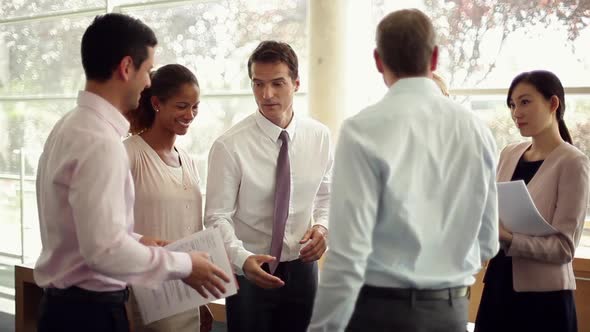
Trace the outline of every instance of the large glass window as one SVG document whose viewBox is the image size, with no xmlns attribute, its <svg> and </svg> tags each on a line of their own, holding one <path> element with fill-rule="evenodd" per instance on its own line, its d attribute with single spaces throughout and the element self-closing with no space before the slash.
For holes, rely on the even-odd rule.
<svg viewBox="0 0 590 332">
<path fill-rule="evenodd" d="M 77 91 L 83 88 L 85 80 L 80 57 L 80 42 L 83 33 L 96 14 L 105 13 L 107 9 L 132 15 L 141 19 L 155 30 L 159 41 L 156 56 L 156 67 L 171 63 L 183 64 L 195 72 L 201 85 L 202 101 L 197 118 L 187 136 L 179 138 L 179 143 L 195 158 L 204 186 L 206 178 L 207 155 L 213 140 L 240 120 L 255 111 L 256 105 L 251 93 L 246 64 L 249 55 L 261 40 L 275 39 L 287 42 L 293 46 L 299 56 L 302 87 L 295 97 L 295 111 L 307 115 L 306 97 L 308 59 L 307 40 L 307 0 L 268 1 L 232 0 L 197 1 L 85 0 L 62 1 L 54 0 L 9 0 L 0 3 L 0 255 L 19 260 L 23 253 L 25 261 L 35 261 L 40 248 L 34 180 L 39 156 L 46 138 L 56 121 L 75 105 Z"/>
<path fill-rule="evenodd" d="M 280 40 L 288 43 L 297 51 L 300 61 L 300 72 L 302 76 L 302 82 L 306 82 L 307 70 L 307 49 L 306 36 L 307 8 L 306 1 L 256 1 L 241 0 L 237 1 L 212 1 L 153 7 L 148 5 L 140 7 L 121 7 L 122 11 L 139 18 L 155 30 L 159 43 L 156 54 L 157 64 L 180 63 L 194 70 L 200 80 L 204 95 L 223 91 L 224 94 L 245 92 L 250 94 L 250 88 L 246 62 L 250 54 L 260 41 L 270 39 Z"/>
<path fill-rule="evenodd" d="M 94 9 L 106 9 L 106 4 L 105 0 L 69 0 L 65 1 L 45 0 L 5 0 L 0 2 L 0 17 L 8 19 L 15 18 L 25 18 L 51 14 L 58 12 Z"/>
<path fill-rule="evenodd" d="M 566 0 L 557 2 L 505 0 L 498 1 L 486 0 L 460 1 L 456 0 L 373 0 L 374 8 L 373 12 L 375 23 L 391 10 L 406 7 L 418 7 L 431 16 L 437 28 L 439 43 L 441 47 L 439 71 L 449 81 L 451 88 L 465 89 L 470 88 L 505 88 L 518 72 L 542 68 L 553 71 L 559 76 L 565 86 L 571 87 L 588 86 L 587 78 L 590 73 L 590 49 L 586 46 L 590 40 L 589 17 L 590 5 L 583 1 Z"/>
<path fill-rule="evenodd" d="M 0 24 L 0 96 L 65 95 L 72 95 L 84 85 L 84 79 L 80 55 L 80 43 L 81 37 L 86 28 L 90 24 L 92 17 L 85 16 L 79 17 L 69 17 L 53 18 L 45 20 L 17 23 Z"/>
<path fill-rule="evenodd" d="M 42 20 L 28 19 L 24 21 L 0 21 L 0 183 L 0 256 L 20 257 L 24 260 L 36 258 L 40 251 L 40 244 L 34 180 L 39 155 L 46 138 L 55 122 L 74 105 L 76 91 L 83 87 L 84 79 L 80 56 L 80 39 L 85 29 L 91 22 L 92 16 L 81 14 L 69 14 L 65 16 L 48 17 Z M 39 13 L 45 13 L 60 6 L 62 2 L 51 7 L 49 1 L 37 3 L 41 8 Z M 19 2 L 13 5 L 17 8 L 24 3 Z M 2 2 L 2 8 L 8 8 L 6 2 Z M 28 14 L 38 13 L 31 9 Z M 74 7 L 81 10 L 86 8 Z"/>
<path fill-rule="evenodd" d="M 96 13 L 104 13 L 107 9 L 127 13 L 142 19 L 155 30 L 159 40 L 156 56 L 156 66 L 172 63 L 185 64 L 197 74 L 203 95 L 198 117 L 188 134 L 178 141 L 195 157 L 203 182 L 206 178 L 207 155 L 213 140 L 235 123 L 257 109 L 250 89 L 246 65 L 247 57 L 262 39 L 278 39 L 290 43 L 299 55 L 302 86 L 295 99 L 295 111 L 307 115 L 308 57 L 308 0 L 212 0 L 208 1 L 108 0 L 2 0 L 0 4 L 0 253 L 18 259 L 23 252 L 28 261 L 35 260 L 40 248 L 34 186 L 38 157 L 48 133 L 59 117 L 74 106 L 76 94 L 83 86 L 85 80 L 80 59 L 80 42 L 82 34 Z M 352 93 L 345 96 L 350 115 L 381 97 L 385 87 L 372 62 L 375 25 L 387 12 L 404 7 L 418 7 L 432 16 L 440 34 L 441 55 L 439 73 L 449 82 L 454 98 L 472 109 L 490 125 L 500 147 L 520 139 L 504 104 L 504 93 L 511 79 L 521 71 L 542 68 L 554 71 L 568 88 L 567 103 L 566 120 L 571 130 L 575 145 L 590 156 L 590 87 L 587 79 L 590 75 L 590 34 L 589 5 L 583 1 L 568 0 L 559 2 L 506 0 L 499 1 L 485 0 L 375 0 L 343 2 L 349 9 L 347 38 L 350 46 L 345 55 L 350 61 L 346 74 Z M 590 223 L 585 231 L 578 253 L 590 258 Z"/>
</svg>

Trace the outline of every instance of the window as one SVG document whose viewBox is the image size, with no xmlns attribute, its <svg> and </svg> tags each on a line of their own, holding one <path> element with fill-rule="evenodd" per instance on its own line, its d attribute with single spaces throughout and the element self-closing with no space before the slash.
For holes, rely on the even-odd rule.
<svg viewBox="0 0 590 332">
<path fill-rule="evenodd" d="M 9 0 L 0 2 L 0 257 L 35 261 L 41 249 L 39 237 L 34 180 L 39 156 L 46 138 L 57 120 L 74 107 L 78 91 L 83 88 L 85 80 L 80 57 L 80 43 L 82 35 L 96 14 L 107 13 L 107 7 L 113 11 L 127 13 L 141 19 L 153 28 L 159 40 L 155 67 L 170 63 L 180 63 L 192 69 L 198 77 L 202 95 L 199 113 L 188 135 L 179 139 L 179 144 L 195 157 L 204 184 L 206 177 L 207 155 L 213 140 L 231 126 L 256 109 L 249 83 L 246 65 L 248 56 L 262 39 L 277 39 L 290 43 L 299 55 L 302 86 L 295 98 L 295 111 L 306 115 L 307 59 L 307 0 L 237 0 L 196 1 L 86 0 L 59 1 L 55 0 Z"/>
<path fill-rule="evenodd" d="M 81 88 L 84 83 L 79 50 L 79 42 L 86 27 L 90 24 L 92 16 L 75 15 L 20 22 L 0 23 L 0 138 L 0 179 L 2 186 L 0 193 L 0 252 L 13 257 L 25 256 L 36 258 L 40 250 L 40 246 L 34 182 L 38 158 L 49 132 L 59 117 L 72 108 L 75 102 L 75 92 Z M 49 5 L 48 1 L 38 5 Z"/>
<path fill-rule="evenodd" d="M 66 1 L 44 0 L 9 0 L 0 2 L 0 17 L 4 19 L 24 19 L 28 17 L 32 17 L 56 13 L 66 11 L 79 11 L 91 9 L 100 9 L 104 10 L 106 6 L 105 0 L 70 0 Z"/>
</svg>

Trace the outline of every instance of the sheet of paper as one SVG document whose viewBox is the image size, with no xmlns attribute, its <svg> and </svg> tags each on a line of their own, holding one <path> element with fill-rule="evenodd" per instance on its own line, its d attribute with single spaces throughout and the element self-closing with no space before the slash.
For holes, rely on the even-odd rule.
<svg viewBox="0 0 590 332">
<path fill-rule="evenodd" d="M 179 280 L 165 282 L 158 289 L 153 289 L 137 286 L 132 286 L 144 323 L 146 324 L 190 310 L 196 310 L 200 306 L 215 300 L 215 296 L 209 295 L 209 298 L 204 298 L 193 289 Z M 229 260 L 226 251 L 224 247 L 222 238 L 219 230 L 215 228 L 211 228 L 196 233 L 168 245 L 166 248 L 172 251 L 179 251 L 183 252 L 196 251 L 203 251 L 209 253 L 211 261 L 223 270 L 232 280 L 230 283 L 225 285 L 226 289 L 225 297 L 233 295 L 237 293 L 237 286 Z"/>
<path fill-rule="evenodd" d="M 543 236 L 557 233 L 557 230 L 545 221 L 536 208 L 523 180 L 518 181 L 504 182 L 498 183 L 498 204 L 500 219 L 505 228 L 512 232 L 534 236 Z"/>
</svg>

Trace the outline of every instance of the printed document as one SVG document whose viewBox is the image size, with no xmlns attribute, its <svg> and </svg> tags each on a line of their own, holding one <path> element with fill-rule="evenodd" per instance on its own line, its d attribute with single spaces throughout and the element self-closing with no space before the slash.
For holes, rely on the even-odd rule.
<svg viewBox="0 0 590 332">
<path fill-rule="evenodd" d="M 557 233 L 556 229 L 546 222 L 536 208 L 524 182 L 525 181 L 519 180 L 520 181 L 502 182 L 498 183 L 498 204 L 500 220 L 505 228 L 511 232 L 534 236 L 544 236 Z"/>
<path fill-rule="evenodd" d="M 158 289 L 153 289 L 137 286 L 132 286 L 144 323 L 146 324 L 190 310 L 198 310 L 199 306 L 204 305 L 216 299 L 210 293 L 208 298 L 204 298 L 193 289 L 180 280 L 166 281 Z M 193 234 L 187 237 L 170 244 L 166 248 L 172 251 L 188 252 L 191 251 L 201 251 L 209 253 L 211 261 L 226 273 L 232 281 L 228 284 L 225 284 L 226 293 L 221 295 L 227 297 L 237 293 L 237 285 L 233 273 L 223 242 L 220 231 L 216 228 L 211 228 Z"/>
</svg>

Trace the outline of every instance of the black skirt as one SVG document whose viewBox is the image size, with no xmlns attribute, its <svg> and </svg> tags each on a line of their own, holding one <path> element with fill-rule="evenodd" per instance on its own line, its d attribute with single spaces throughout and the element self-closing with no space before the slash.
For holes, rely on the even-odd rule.
<svg viewBox="0 0 590 332">
<path fill-rule="evenodd" d="M 484 286 L 481 300 L 477 315 L 475 331 L 480 332 L 540 331 L 555 332 L 577 332 L 577 324 L 576 311 L 573 291 L 567 290 L 544 292 L 517 292 L 513 289 L 512 266 L 512 257 L 506 256 L 502 249 L 498 255 L 490 261 L 484 279 Z"/>
</svg>

